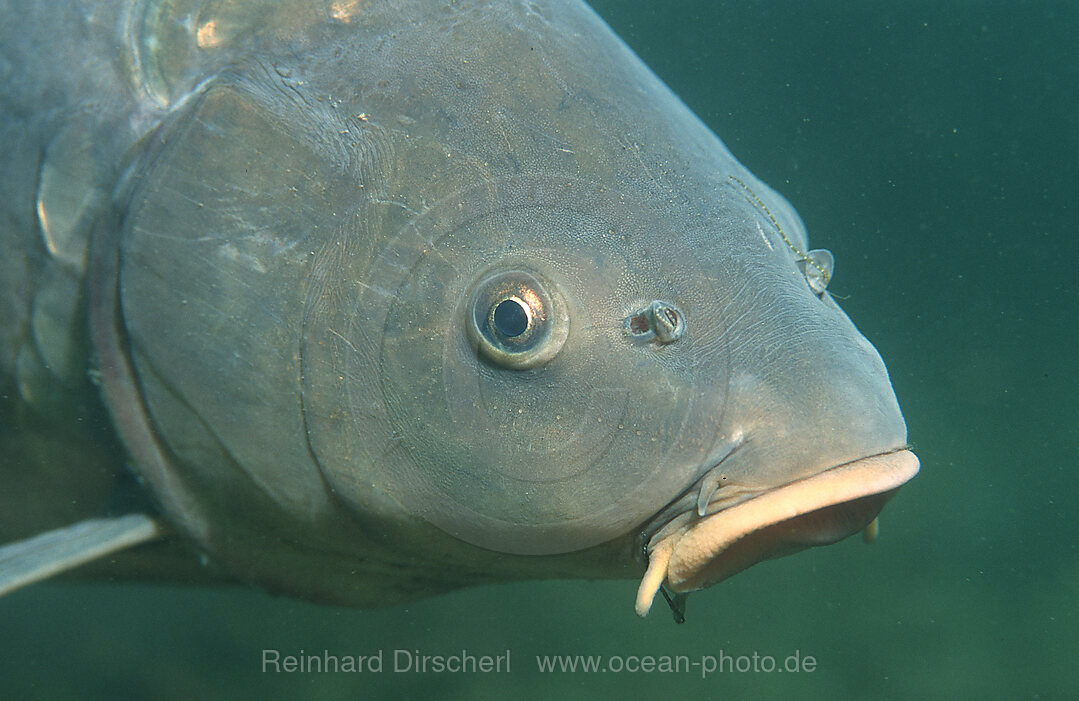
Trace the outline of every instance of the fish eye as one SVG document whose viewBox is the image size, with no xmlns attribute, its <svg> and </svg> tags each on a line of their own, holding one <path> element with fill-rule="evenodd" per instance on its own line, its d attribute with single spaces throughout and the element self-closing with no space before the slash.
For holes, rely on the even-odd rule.
<svg viewBox="0 0 1079 701">
<path fill-rule="evenodd" d="M 566 306 L 554 284 L 534 272 L 518 269 L 488 273 L 473 286 L 466 323 L 469 338 L 474 346 L 486 359 L 497 365 L 511 369 L 527 369 L 545 364 L 559 352 L 568 336 L 569 322 Z"/>
</svg>

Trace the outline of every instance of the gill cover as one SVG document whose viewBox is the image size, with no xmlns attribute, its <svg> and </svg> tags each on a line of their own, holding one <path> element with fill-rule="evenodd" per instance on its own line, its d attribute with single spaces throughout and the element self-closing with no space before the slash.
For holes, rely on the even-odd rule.
<svg viewBox="0 0 1079 701">
<path fill-rule="evenodd" d="M 119 302 L 134 370 L 152 430 L 178 460 L 164 484 L 215 485 L 213 489 L 200 488 L 203 498 L 229 498 L 217 508 L 252 512 L 245 500 L 268 500 L 278 508 L 307 522 L 329 509 L 330 499 L 309 449 L 301 407 L 300 356 L 303 311 L 314 251 L 345 205 L 338 197 L 349 194 L 349 184 L 322 154 L 300 139 L 251 95 L 221 80 L 175 113 L 145 148 L 145 172 L 136 179 L 120 241 Z M 157 487 L 159 499 L 166 504 L 177 497 L 168 486 Z M 178 521 L 190 518 L 187 508 L 175 515 Z"/>
</svg>

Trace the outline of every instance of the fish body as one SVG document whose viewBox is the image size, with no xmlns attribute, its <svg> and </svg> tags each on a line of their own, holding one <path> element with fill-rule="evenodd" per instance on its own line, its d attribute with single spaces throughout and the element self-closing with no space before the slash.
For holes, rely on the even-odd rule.
<svg viewBox="0 0 1079 701">
<path fill-rule="evenodd" d="M 661 585 L 679 594 L 712 584 L 762 559 L 857 533 L 918 469 L 883 362 L 826 291 L 835 264 L 827 251 L 810 249 L 802 221 L 787 201 L 753 176 L 585 4 L 571 0 L 436 3 L 416 0 L 305 2 L 161 2 L 91 4 L 2 3 L 0 16 L 21 18 L 0 30 L 0 139 L 7 145 L 0 182 L 2 443 L 7 483 L 24 483 L 30 510 L 7 506 L 6 540 L 123 510 L 145 511 L 145 539 L 170 531 L 193 570 L 200 559 L 227 574 L 291 596 L 358 606 L 380 605 L 478 583 L 540 577 L 643 577 L 636 608 L 643 615 Z M 148 573 L 184 566 L 134 562 Z"/>
</svg>

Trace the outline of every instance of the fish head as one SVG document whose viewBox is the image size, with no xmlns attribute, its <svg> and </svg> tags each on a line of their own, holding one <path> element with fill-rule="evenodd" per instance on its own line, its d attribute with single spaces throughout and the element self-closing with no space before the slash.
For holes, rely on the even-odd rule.
<svg viewBox="0 0 1079 701">
<path fill-rule="evenodd" d="M 387 247 L 393 257 L 377 263 L 354 310 L 354 339 L 336 376 L 356 378 L 344 388 L 358 435 L 386 437 L 362 466 L 378 465 L 378 483 L 408 510 L 457 538 L 491 551 L 526 555 L 554 555 L 578 551 L 632 535 L 639 540 L 649 566 L 638 607 L 643 612 L 661 583 L 677 593 L 709 586 L 759 561 L 810 546 L 834 542 L 868 526 L 890 495 L 917 472 L 917 461 L 908 450 L 905 424 L 880 356 L 821 285 L 833 271 L 819 271 L 806 253 L 803 225 L 785 200 L 741 171 L 716 188 L 706 216 L 644 196 L 644 202 L 592 182 L 542 177 L 507 178 L 466 206 L 456 199 L 409 222 L 406 248 Z"/>
<path fill-rule="evenodd" d="M 809 249 L 802 221 L 784 199 L 750 174 L 704 124 L 582 3 L 495 4 L 482 13 L 445 13 L 419 2 L 414 20 L 402 27 L 391 3 L 374 3 L 360 14 L 324 23 L 276 54 L 237 58 L 183 99 L 139 162 L 120 240 L 118 303 L 138 385 L 154 433 L 195 477 L 188 479 L 209 520 L 258 512 L 265 523 L 291 518 L 288 537 L 302 545 L 318 523 L 318 548 L 363 558 L 370 541 L 393 540 L 414 560 L 444 561 L 450 549 L 481 564 L 539 572 L 544 555 L 580 565 L 599 547 L 626 554 L 645 573 L 637 608 L 643 612 L 662 584 L 679 593 L 709 585 L 755 562 L 805 545 L 836 540 L 867 525 L 890 494 L 918 470 L 882 359 L 826 291 L 834 268 L 830 253 Z M 354 521 L 337 520 L 342 506 Z"/>
</svg>

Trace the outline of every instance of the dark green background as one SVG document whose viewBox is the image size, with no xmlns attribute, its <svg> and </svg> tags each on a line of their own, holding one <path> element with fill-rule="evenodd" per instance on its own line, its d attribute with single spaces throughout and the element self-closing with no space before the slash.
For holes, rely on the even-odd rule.
<svg viewBox="0 0 1079 701">
<path fill-rule="evenodd" d="M 49 583 L 0 600 L 0 696 L 194 698 L 349 698 L 404 697 L 541 699 L 554 697 L 821 698 L 1059 698 L 1079 696 L 1079 560 L 1074 513 L 1079 492 L 1079 385 L 1076 233 L 1079 4 L 1072 2 L 792 2 L 605 2 L 596 8 L 755 173 L 785 194 L 802 213 L 814 245 L 834 251 L 838 267 L 831 289 L 889 366 L 924 471 L 884 510 L 880 543 L 870 548 L 854 540 L 759 566 L 690 600 L 688 624 L 676 627 L 661 607 L 643 622 L 631 613 L 636 583 L 536 583 L 476 589 L 397 608 L 369 612 L 324 608 L 239 588 L 221 590 Z M 258 665 L 262 648 L 361 654 L 404 647 L 431 654 L 512 652 L 512 674 L 262 675 Z M 813 673 L 677 674 L 537 674 L 536 654 L 773 655 L 781 659 L 797 650 L 818 662 Z"/>
</svg>

